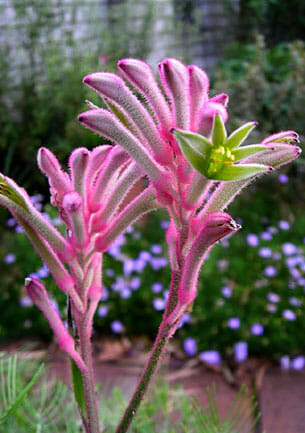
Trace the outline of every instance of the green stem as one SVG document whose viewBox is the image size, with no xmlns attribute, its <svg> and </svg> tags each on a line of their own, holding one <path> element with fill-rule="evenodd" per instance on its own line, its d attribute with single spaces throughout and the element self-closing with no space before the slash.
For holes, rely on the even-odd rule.
<svg viewBox="0 0 305 433">
<path fill-rule="evenodd" d="M 87 417 L 87 423 L 88 433 L 100 433 L 99 419 L 97 399 L 93 369 L 92 352 L 91 341 L 86 328 L 85 324 L 85 320 L 82 320 L 82 323 L 80 327 L 80 345 L 82 357 L 84 361 L 88 368 L 87 372 L 81 372 L 83 386 Z"/>
<path fill-rule="evenodd" d="M 145 367 L 136 389 L 131 399 L 117 428 L 115 433 L 126 433 L 128 430 L 135 416 L 141 402 L 148 388 L 152 378 L 158 367 L 161 358 L 167 347 L 167 343 L 177 328 L 179 322 L 172 327 L 169 327 L 166 320 L 168 316 L 173 310 L 177 301 L 177 292 L 181 276 L 180 271 L 173 271 L 172 274 L 171 286 L 166 308 L 158 332 L 156 339 Z"/>
</svg>

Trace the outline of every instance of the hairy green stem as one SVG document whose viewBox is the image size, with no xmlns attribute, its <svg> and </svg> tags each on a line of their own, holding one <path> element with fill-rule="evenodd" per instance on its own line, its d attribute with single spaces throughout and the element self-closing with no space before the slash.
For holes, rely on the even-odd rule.
<svg viewBox="0 0 305 433">
<path fill-rule="evenodd" d="M 156 339 L 147 362 L 144 368 L 143 372 L 136 389 L 132 397 L 117 428 L 115 433 L 126 433 L 128 430 L 135 416 L 141 402 L 148 388 L 154 374 L 159 366 L 159 362 L 167 347 L 167 344 L 170 338 L 174 333 L 179 323 L 179 320 L 174 326 L 167 326 L 167 317 L 175 308 L 177 301 L 177 292 L 181 276 L 181 271 L 173 271 L 172 274 L 171 285 L 166 308 L 158 332 Z"/>
</svg>

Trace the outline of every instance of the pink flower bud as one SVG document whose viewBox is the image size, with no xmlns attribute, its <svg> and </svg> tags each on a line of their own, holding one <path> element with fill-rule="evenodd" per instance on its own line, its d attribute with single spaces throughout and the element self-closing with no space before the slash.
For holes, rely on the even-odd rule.
<svg viewBox="0 0 305 433">
<path fill-rule="evenodd" d="M 231 216 L 223 212 L 216 212 L 209 215 L 204 222 L 202 227 L 193 241 L 185 260 L 181 282 L 178 292 L 178 300 L 180 305 L 187 305 L 193 302 L 196 295 L 198 276 L 205 257 L 210 248 L 218 241 L 223 238 L 238 231 L 240 227 L 231 217 Z"/>
<path fill-rule="evenodd" d="M 69 178 L 68 174 L 63 172 L 59 163 L 57 159 L 52 152 L 47 149 L 43 147 L 38 150 L 37 161 L 38 165 L 43 174 L 47 176 L 51 187 L 55 190 L 57 194 L 61 197 L 66 193 L 72 190 L 72 185 Z"/>
<path fill-rule="evenodd" d="M 190 108 L 189 85 L 189 79 L 187 70 L 184 64 L 178 60 L 173 58 L 169 58 L 162 61 L 159 65 L 159 71 L 162 84 L 171 102 L 174 109 L 174 126 L 183 129 L 189 129 L 190 125 Z"/>
<path fill-rule="evenodd" d="M 90 110 L 79 115 L 79 121 L 84 124 L 88 128 L 123 147 L 130 155 L 148 175 L 152 181 L 157 181 L 162 177 L 163 171 L 161 166 L 159 166 L 147 148 L 143 146 L 137 138 L 112 114 L 105 110 L 102 109 L 98 110 Z"/>
<path fill-rule="evenodd" d="M 83 248 L 88 245 L 89 240 L 83 209 L 83 200 L 81 196 L 78 192 L 74 191 L 64 195 L 62 204 L 65 211 L 68 217 L 72 233 L 73 242 L 76 248 Z"/>
<path fill-rule="evenodd" d="M 188 66 L 189 80 L 190 103 L 191 115 L 191 130 L 196 131 L 198 127 L 198 119 L 199 113 L 204 103 L 208 101 L 209 83 L 209 79 L 205 71 L 194 65 Z"/>
<path fill-rule="evenodd" d="M 71 154 L 69 160 L 69 164 L 71 175 L 74 190 L 78 192 L 82 197 L 86 197 L 86 174 L 89 162 L 90 156 L 90 152 L 85 148 L 76 148 Z"/>
<path fill-rule="evenodd" d="M 218 103 L 224 106 L 224 107 L 228 107 L 227 106 L 229 102 L 229 98 L 228 94 L 224 93 L 220 93 L 222 94 L 215 95 L 214 97 L 210 98 L 210 102 L 213 102 Z"/>
<path fill-rule="evenodd" d="M 71 357 L 82 371 L 88 370 L 87 368 L 78 352 L 74 349 L 74 341 L 73 339 L 66 329 L 58 314 L 54 308 L 48 296 L 47 292 L 41 282 L 33 278 L 27 278 L 25 281 L 25 289 L 28 295 L 36 306 L 40 309 L 48 321 L 50 326 L 54 333 L 58 341 L 59 346 Z"/>
<path fill-rule="evenodd" d="M 135 134 L 140 141 L 146 143 L 146 147 L 151 148 L 157 161 L 162 164 L 166 165 L 171 162 L 170 150 L 166 142 L 163 142 L 160 137 L 152 118 L 144 106 L 129 89 L 121 78 L 114 74 L 110 73 L 95 73 L 89 75 L 84 78 L 84 83 L 96 90 L 100 95 L 106 97 L 120 107 L 126 120 L 132 127 L 131 129 L 135 129 Z"/>
<path fill-rule="evenodd" d="M 118 62 L 118 67 L 124 75 L 136 88 L 148 103 L 151 109 L 156 115 L 161 133 L 166 140 L 169 140 L 169 136 L 168 131 L 173 127 L 173 123 L 170 109 L 158 85 L 151 68 L 143 61 L 136 59 L 123 59 Z"/>
<path fill-rule="evenodd" d="M 220 114 L 219 115 L 225 123 L 228 118 L 228 114 L 226 109 L 221 103 L 213 102 L 209 101 L 205 103 L 199 115 L 198 129 L 198 133 L 207 137 L 211 134 L 214 120 L 216 114 Z"/>
</svg>

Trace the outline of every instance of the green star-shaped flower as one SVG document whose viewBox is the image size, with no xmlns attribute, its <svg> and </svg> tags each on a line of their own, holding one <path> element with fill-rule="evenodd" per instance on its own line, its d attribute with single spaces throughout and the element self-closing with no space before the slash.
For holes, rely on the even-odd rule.
<svg viewBox="0 0 305 433">
<path fill-rule="evenodd" d="M 245 179 L 260 173 L 268 172 L 272 167 L 261 164 L 243 164 L 239 162 L 249 156 L 260 152 L 270 148 L 263 144 L 257 144 L 239 147 L 244 141 L 257 124 L 256 122 L 248 122 L 236 130 L 228 137 L 224 122 L 220 116 L 216 114 L 214 120 L 212 131 L 210 139 L 199 134 L 188 131 L 173 129 L 172 132 L 178 142 L 183 153 L 192 166 L 203 175 L 209 179 L 224 181 L 229 181 Z"/>
</svg>

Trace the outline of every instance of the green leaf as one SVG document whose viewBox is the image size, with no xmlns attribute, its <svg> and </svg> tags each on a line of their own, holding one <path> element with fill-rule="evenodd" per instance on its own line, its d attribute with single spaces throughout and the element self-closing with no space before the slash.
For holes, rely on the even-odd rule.
<svg viewBox="0 0 305 433">
<path fill-rule="evenodd" d="M 261 173 L 268 172 L 270 167 L 260 164 L 241 164 L 239 165 L 225 165 L 220 171 L 216 172 L 214 176 L 210 177 L 215 180 L 226 181 L 241 180 L 246 179 Z"/>
<path fill-rule="evenodd" d="M 181 145 L 181 141 L 183 141 L 188 145 L 197 150 L 204 156 L 206 157 L 209 153 L 212 147 L 212 144 L 206 137 L 199 134 L 188 131 L 181 130 L 177 130 L 175 129 L 173 133 L 173 134 Z"/>
<path fill-rule="evenodd" d="M 7 359 L 9 360 L 1 360 L 0 370 L 1 372 L 1 395 L 3 403 L 5 409 L 5 413 L 0 416 L 0 424 L 4 422 L 11 416 L 15 413 L 19 406 L 25 399 L 27 395 L 31 390 L 41 376 L 45 366 L 41 364 L 32 378 L 28 384 L 18 393 L 17 390 L 17 355 L 14 356 Z M 7 373 L 5 367 L 5 363 L 7 363 Z"/>
<path fill-rule="evenodd" d="M 225 146 L 230 148 L 232 149 L 237 147 L 241 145 L 256 126 L 257 122 L 248 122 L 237 129 L 229 136 L 225 144 Z"/>
<path fill-rule="evenodd" d="M 86 412 L 86 410 L 84 392 L 81 373 L 79 369 L 75 363 L 72 359 L 70 359 L 71 367 L 72 378 L 73 388 L 75 399 L 79 408 L 80 412 L 82 416 L 85 416 Z"/>
<path fill-rule="evenodd" d="M 192 146 L 191 142 L 193 141 L 188 138 L 189 133 L 185 133 L 185 131 L 174 131 L 174 135 L 178 142 L 183 153 L 192 166 L 199 172 L 205 176 L 206 170 L 206 158 L 197 148 Z M 193 135 L 192 133 L 189 134 Z"/>
<path fill-rule="evenodd" d="M 263 145 L 251 145 L 247 146 L 244 146 L 234 150 L 232 150 L 232 154 L 233 154 L 235 158 L 235 162 L 239 161 L 249 156 L 253 155 L 262 151 L 268 150 L 268 147 L 267 147 Z"/>
<path fill-rule="evenodd" d="M 220 115 L 216 113 L 214 120 L 212 131 L 212 138 L 213 146 L 218 147 L 224 145 L 225 141 L 226 141 L 227 135 L 226 129 L 223 121 Z"/>
<path fill-rule="evenodd" d="M 26 211 L 28 211 L 28 209 L 23 198 L 19 195 L 16 194 L 16 190 L 15 192 L 12 187 L 6 182 L 4 177 L 0 174 L 0 195 L 2 195 L 6 197 L 21 207 Z"/>
<path fill-rule="evenodd" d="M 135 132 L 134 131 L 124 114 L 122 110 L 115 104 L 111 102 L 106 98 L 104 98 L 105 103 L 107 106 L 115 115 L 126 128 L 133 132 Z"/>
</svg>

